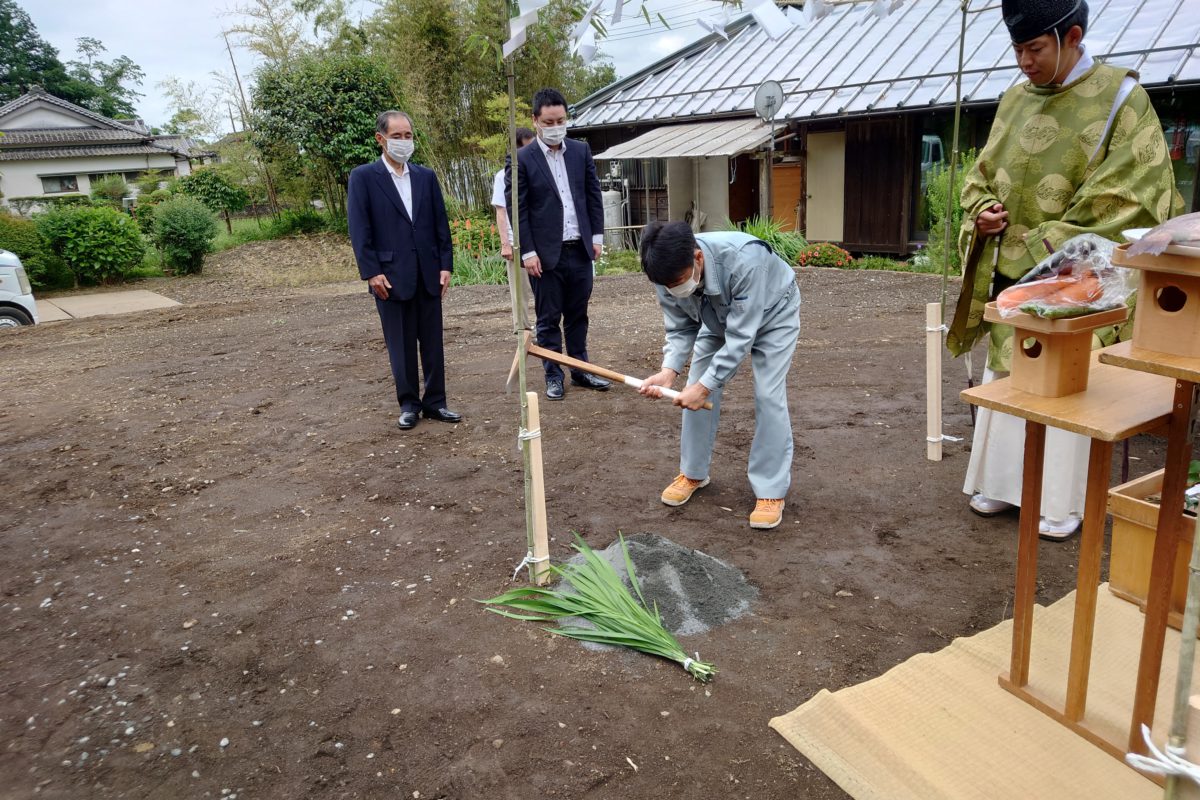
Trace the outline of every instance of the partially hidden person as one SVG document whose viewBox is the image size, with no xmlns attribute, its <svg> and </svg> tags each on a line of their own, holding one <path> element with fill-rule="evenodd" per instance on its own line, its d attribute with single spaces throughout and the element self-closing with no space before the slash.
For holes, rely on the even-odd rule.
<svg viewBox="0 0 1200 800">
<path fill-rule="evenodd" d="M 507 207 L 512 198 L 506 192 L 507 165 L 496 172 L 493 181 L 493 193 L 491 201 L 495 214 L 496 227 L 501 243 L 501 255 L 507 262 L 507 271 L 510 284 L 517 279 L 524 281 L 524 296 L 531 299 L 533 295 L 528 275 L 523 268 L 514 267 L 513 234 Z M 523 148 L 535 138 L 534 132 L 528 128 L 518 127 L 515 131 L 514 139 L 517 149 Z M 522 310 L 522 320 L 527 312 Z"/>
<path fill-rule="evenodd" d="M 350 173 L 347 202 L 349 234 L 361 278 L 366 281 L 380 318 L 400 408 L 398 427 L 403 430 L 415 428 L 420 417 L 450 423 L 461 422 L 462 416 L 447 407 L 444 364 L 442 302 L 448 290 L 453 268 L 452 240 L 443 194 L 433 170 L 411 163 L 415 145 L 413 125 L 408 113 L 392 110 L 378 114 L 375 138 L 382 152 L 380 160 L 357 167 Z"/>
<path fill-rule="evenodd" d="M 963 256 L 963 286 L 946 342 L 953 355 L 966 354 L 985 335 L 988 343 L 985 383 L 1010 372 L 1013 340 L 1012 326 L 983 323 L 984 306 L 1071 238 L 1087 232 L 1118 242 L 1124 229 L 1155 226 L 1181 210 L 1160 122 L 1145 90 L 1138 85 L 1136 71 L 1095 62 L 1083 42 L 1088 26 L 1088 4 L 1082 0 L 1002 0 L 1002 13 L 1018 64 L 1027 80 L 1004 93 L 986 144 L 966 176 L 960 203 L 964 213 L 959 245 Z M 989 517 L 1020 504 L 1024 433 L 1021 419 L 982 409 L 978 415 L 964 487 L 972 511 Z M 1085 492 L 1089 439 L 1051 428 L 1047 435 L 1041 521 L 1041 537 L 1056 540 L 1068 539 L 1080 526 Z M 1098 332 L 1096 345 L 1112 344 L 1123 331 L 1109 327 Z"/>
<path fill-rule="evenodd" d="M 748 522 L 754 529 L 770 529 L 780 525 L 791 480 L 793 439 L 785 384 L 799 336 L 801 299 L 794 270 L 763 241 L 742 232 L 694 233 L 686 221 L 666 222 L 651 222 L 641 231 L 640 254 L 643 270 L 655 287 L 664 318 L 665 341 L 661 371 L 644 380 L 641 394 L 661 398 L 661 387 L 671 388 L 690 358 L 687 384 L 673 403 L 683 408 L 679 474 L 661 494 L 663 504 L 679 507 L 710 482 L 710 469 L 720 416 L 723 389 L 749 355 L 754 376 L 755 431 L 749 455 L 748 478 L 757 500 Z M 712 402 L 712 410 L 702 408 L 706 401 Z"/>
<path fill-rule="evenodd" d="M 588 362 L 587 339 L 589 327 L 588 307 L 593 288 L 594 262 L 601 255 L 603 240 L 602 194 L 590 146 L 585 142 L 567 138 L 567 101 L 557 89 L 543 88 L 534 95 L 532 105 L 533 122 L 537 135 L 534 141 L 517 152 L 518 215 L 522 266 L 528 273 L 535 300 L 537 343 L 543 348 L 562 353 L 564 342 L 568 356 Z M 564 373 L 558 364 L 544 360 L 547 400 L 565 399 Z M 608 380 L 573 369 L 570 383 L 584 388 L 605 391 L 612 385 Z M 512 168 L 508 165 L 505 192 L 506 202 L 511 202 Z"/>
</svg>

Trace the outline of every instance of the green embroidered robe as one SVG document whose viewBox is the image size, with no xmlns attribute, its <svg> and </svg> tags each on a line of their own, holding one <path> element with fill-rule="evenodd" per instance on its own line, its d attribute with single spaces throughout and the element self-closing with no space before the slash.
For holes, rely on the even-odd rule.
<svg viewBox="0 0 1200 800">
<path fill-rule="evenodd" d="M 984 305 L 1002 289 L 1014 283 L 1050 254 L 1047 242 L 1056 252 L 1067 239 L 1090 232 L 1119 243 L 1124 229 L 1153 226 L 1182 211 L 1160 122 L 1143 87 L 1135 86 L 1105 131 L 1121 83 L 1132 71 L 1098 63 L 1073 82 L 1060 87 L 1040 88 L 1027 82 L 1004 93 L 987 142 L 966 178 L 960 202 L 965 213 L 958 246 L 963 254 L 963 286 L 946 344 L 955 356 L 968 352 L 990 327 L 988 366 L 995 371 L 1010 371 L 1012 327 L 983 323 Z M 1008 224 L 1001 237 L 978 237 L 973 224 L 980 212 L 1000 202 L 1008 212 Z M 1104 335 L 1116 338 L 1111 328 Z"/>
</svg>

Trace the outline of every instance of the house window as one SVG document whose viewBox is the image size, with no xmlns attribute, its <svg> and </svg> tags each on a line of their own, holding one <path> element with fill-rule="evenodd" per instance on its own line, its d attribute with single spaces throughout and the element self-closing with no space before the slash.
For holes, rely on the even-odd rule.
<svg viewBox="0 0 1200 800">
<path fill-rule="evenodd" d="M 79 192 L 78 185 L 77 176 L 73 175 L 57 176 L 41 177 L 43 192 L 47 194 L 71 192 Z"/>
</svg>

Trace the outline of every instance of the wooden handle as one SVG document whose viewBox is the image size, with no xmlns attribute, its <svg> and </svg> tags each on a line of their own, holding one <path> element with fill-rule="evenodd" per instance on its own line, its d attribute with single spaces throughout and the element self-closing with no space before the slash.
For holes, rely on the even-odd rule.
<svg viewBox="0 0 1200 800">
<path fill-rule="evenodd" d="M 526 347 L 527 353 L 534 356 L 574 369 L 596 375 L 621 384 L 626 384 L 629 376 L 552 351 L 530 343 Z M 712 402 L 706 401 L 703 405 L 704 410 L 713 410 Z"/>
</svg>

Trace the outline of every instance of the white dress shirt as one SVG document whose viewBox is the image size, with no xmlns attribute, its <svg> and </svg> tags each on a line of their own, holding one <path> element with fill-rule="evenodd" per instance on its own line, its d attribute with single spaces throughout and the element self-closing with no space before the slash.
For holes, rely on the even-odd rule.
<svg viewBox="0 0 1200 800">
<path fill-rule="evenodd" d="M 579 223 L 565 163 L 565 152 L 570 140 L 565 140 L 557 150 L 552 149 L 538 136 L 535 140 L 543 152 L 555 182 L 563 208 L 563 226 L 562 241 L 578 240 L 581 236 Z M 603 245 L 603 233 L 593 234 L 593 245 Z M 536 255 L 536 251 L 530 251 L 522 254 L 522 261 Z M 577 142 L 574 146 L 580 146 Z"/>
<path fill-rule="evenodd" d="M 401 172 L 397 172 L 387 158 L 380 156 L 390 175 L 403 205 L 409 216 L 411 222 L 413 219 L 412 190 L 410 171 L 406 164 Z"/>
</svg>

